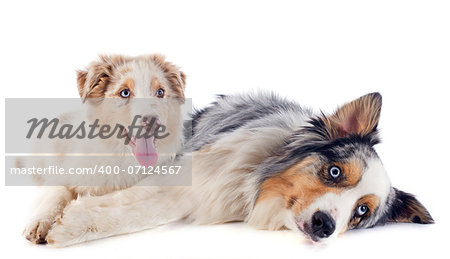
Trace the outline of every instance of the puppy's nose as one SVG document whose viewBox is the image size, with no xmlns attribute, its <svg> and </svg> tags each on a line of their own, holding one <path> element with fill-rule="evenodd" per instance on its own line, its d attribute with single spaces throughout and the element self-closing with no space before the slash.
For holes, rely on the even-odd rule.
<svg viewBox="0 0 450 259">
<path fill-rule="evenodd" d="M 313 214 L 312 221 L 312 228 L 313 234 L 320 238 L 327 238 L 333 234 L 335 230 L 335 222 L 331 216 L 329 214 L 322 211 L 318 211 Z"/>
<path fill-rule="evenodd" d="M 141 124 L 144 126 L 151 126 L 149 127 L 160 125 L 161 123 L 158 117 L 157 116 L 145 115 L 143 116 L 142 117 Z"/>
<path fill-rule="evenodd" d="M 146 136 L 154 135 L 156 131 L 161 124 L 161 123 L 158 117 L 149 115 L 144 115 L 146 116 L 142 116 L 141 123 L 141 124 L 144 129 L 144 134 L 148 134 Z"/>
</svg>

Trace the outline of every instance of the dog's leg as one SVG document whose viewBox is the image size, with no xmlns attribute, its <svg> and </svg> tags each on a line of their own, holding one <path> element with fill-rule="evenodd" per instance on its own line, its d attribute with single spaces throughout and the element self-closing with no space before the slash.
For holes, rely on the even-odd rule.
<svg viewBox="0 0 450 259">
<path fill-rule="evenodd" d="M 94 197 L 82 197 L 72 202 L 64 211 L 62 219 L 55 224 L 50 231 L 47 237 L 47 243 L 53 246 L 61 247 L 96 239 L 122 234 L 140 231 L 179 220 L 186 216 L 192 208 L 192 202 L 189 201 L 188 189 L 183 187 L 142 187 L 135 186 L 124 190 L 102 196 Z"/>
<path fill-rule="evenodd" d="M 41 243 L 45 243 L 46 237 L 50 228 L 55 221 L 57 217 L 59 217 L 67 204 L 73 199 L 73 193 L 66 188 L 62 186 L 56 187 L 45 187 L 44 192 L 40 198 L 36 207 L 32 218 L 28 224 L 23 232 L 24 237 L 30 241 L 37 244 Z"/>
</svg>

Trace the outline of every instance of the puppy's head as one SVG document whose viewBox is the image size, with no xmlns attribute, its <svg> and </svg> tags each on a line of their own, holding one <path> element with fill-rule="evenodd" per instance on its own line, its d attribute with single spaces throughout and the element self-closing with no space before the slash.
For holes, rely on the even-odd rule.
<svg viewBox="0 0 450 259">
<path fill-rule="evenodd" d="M 151 165 L 155 163 L 156 149 L 161 152 L 172 153 L 176 151 L 174 145 L 180 145 L 176 138 L 181 130 L 181 116 L 180 105 L 184 102 L 185 80 L 185 74 L 174 65 L 166 61 L 162 55 L 152 55 L 132 57 L 117 55 L 101 55 L 99 60 L 93 62 L 84 70 L 77 71 L 78 90 L 83 102 L 87 102 L 90 110 L 89 115 L 91 120 L 99 119 L 100 123 L 109 125 L 113 128 L 118 124 L 124 126 L 123 130 L 128 139 L 125 143 L 131 148 L 139 163 L 143 165 Z M 165 133 L 159 135 L 169 137 L 159 138 L 152 132 L 141 138 L 145 132 L 138 128 L 129 128 L 130 125 L 141 126 L 147 131 L 152 131 L 164 129 Z"/>
<path fill-rule="evenodd" d="M 132 57 L 117 55 L 101 55 L 98 61 L 93 62 L 84 70 L 77 71 L 77 76 L 78 88 L 80 96 L 84 101 L 88 98 L 146 98 L 150 97 L 167 98 L 176 98 L 183 99 L 185 87 L 185 74 L 179 70 L 176 66 L 169 62 L 165 61 L 164 56 L 156 54 L 151 55 Z M 123 92 L 129 89 L 129 93 Z M 158 92 L 159 88 L 164 91 Z"/>
<path fill-rule="evenodd" d="M 261 183 L 261 190 L 256 205 L 266 206 L 275 200 L 282 209 L 283 225 L 293 229 L 299 229 L 314 241 L 319 241 L 350 229 L 370 227 L 388 222 L 432 223 L 433 219 L 421 203 L 411 195 L 393 188 L 382 164 L 373 146 L 379 142 L 377 130 L 381 107 L 381 95 L 374 93 L 362 97 L 341 107 L 332 115 L 324 115 L 312 119 L 309 126 L 303 128 L 294 134 L 282 152 L 283 153 L 268 164 L 266 174 Z"/>
</svg>

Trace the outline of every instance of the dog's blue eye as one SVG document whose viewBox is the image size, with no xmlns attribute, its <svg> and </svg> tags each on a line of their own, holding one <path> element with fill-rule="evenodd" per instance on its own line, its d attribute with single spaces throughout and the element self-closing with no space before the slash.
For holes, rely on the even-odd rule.
<svg viewBox="0 0 450 259">
<path fill-rule="evenodd" d="M 330 166 L 329 173 L 332 178 L 338 178 L 341 174 L 341 170 L 340 168 L 336 166 L 332 166 L 331 168 Z"/>
<path fill-rule="evenodd" d="M 363 216 L 368 210 L 368 207 L 365 205 L 360 205 L 357 207 L 357 211 L 356 211 L 359 216 Z"/>
<path fill-rule="evenodd" d="M 164 95 L 164 90 L 160 88 L 156 91 L 156 96 L 162 98 Z"/>
<path fill-rule="evenodd" d="M 120 93 L 121 97 L 126 98 L 128 98 L 130 95 L 130 90 L 126 89 L 122 90 Z"/>
</svg>

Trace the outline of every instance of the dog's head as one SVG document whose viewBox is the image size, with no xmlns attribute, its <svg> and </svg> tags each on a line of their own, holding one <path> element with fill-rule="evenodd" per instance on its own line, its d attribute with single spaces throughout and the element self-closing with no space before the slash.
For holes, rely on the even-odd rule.
<svg viewBox="0 0 450 259">
<path fill-rule="evenodd" d="M 77 72 L 78 89 L 83 102 L 88 102 L 90 120 L 99 119 L 99 123 L 113 127 L 118 124 L 123 126 L 121 134 L 126 135 L 125 139 L 116 138 L 130 147 L 141 165 L 149 166 L 155 164 L 158 156 L 158 152 L 171 153 L 176 152 L 177 145 L 180 145 L 179 136 L 182 131 L 182 123 L 180 107 L 184 101 L 185 81 L 185 74 L 174 65 L 166 61 L 162 55 L 152 55 L 132 57 L 117 55 L 101 55 L 99 60 L 91 63 L 86 69 Z M 111 138 L 115 138 L 120 132 L 116 132 Z M 132 124 L 137 127 L 129 128 Z"/>
<path fill-rule="evenodd" d="M 255 206 L 265 206 L 276 201 L 285 213 L 281 216 L 284 225 L 293 229 L 299 229 L 315 242 L 354 228 L 366 228 L 389 222 L 433 223 L 433 219 L 421 203 L 412 195 L 393 188 L 380 159 L 374 149 L 374 145 L 379 142 L 377 128 L 382 102 L 380 93 L 372 93 L 355 100 L 341 107 L 332 115 L 323 115 L 311 119 L 310 124 L 296 132 L 287 143 L 280 155 L 275 156 L 267 165 L 266 175 L 261 181 L 261 190 Z"/>
</svg>

